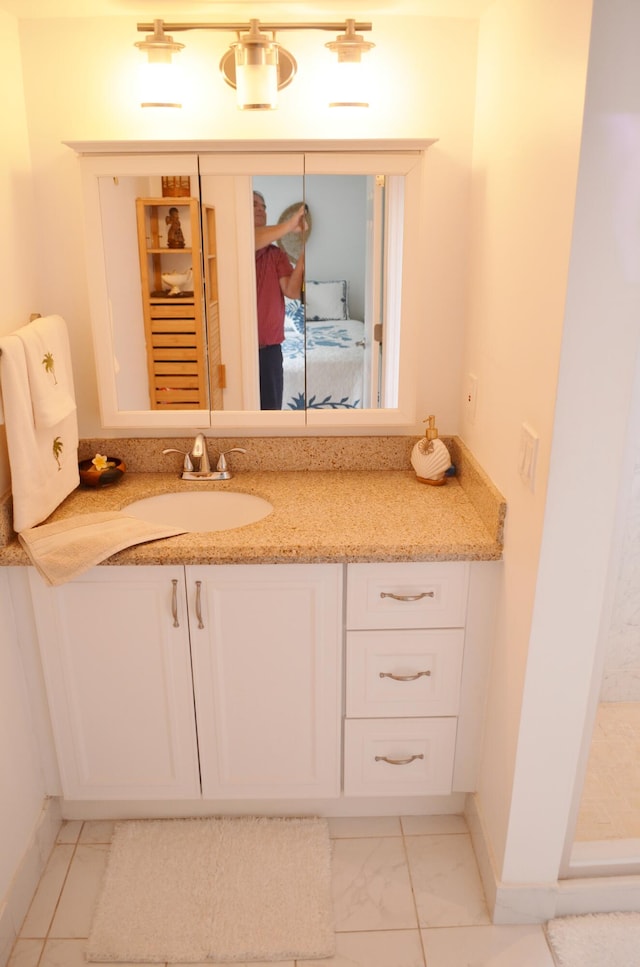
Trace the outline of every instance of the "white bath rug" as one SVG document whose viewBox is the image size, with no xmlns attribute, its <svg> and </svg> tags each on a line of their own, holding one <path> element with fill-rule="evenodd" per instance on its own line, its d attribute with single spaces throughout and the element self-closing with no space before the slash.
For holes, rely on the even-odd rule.
<svg viewBox="0 0 640 967">
<path fill-rule="evenodd" d="M 86 953 L 89 962 L 217 962 L 276 961 L 330 957 L 335 949 L 331 893 L 330 846 L 327 821 L 313 818 L 237 818 L 133 821 L 116 824 L 103 886 L 94 916 Z"/>
<path fill-rule="evenodd" d="M 619 913 L 577 915 L 553 919 L 546 924 L 546 931 L 557 967 L 638 967 L 640 963 L 640 913 Z"/>
</svg>

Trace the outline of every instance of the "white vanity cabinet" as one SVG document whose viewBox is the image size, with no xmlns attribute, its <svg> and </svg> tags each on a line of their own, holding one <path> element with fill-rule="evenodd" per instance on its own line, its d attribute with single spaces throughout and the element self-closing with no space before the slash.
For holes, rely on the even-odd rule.
<svg viewBox="0 0 640 967">
<path fill-rule="evenodd" d="M 403 798 L 403 809 L 424 809 L 425 797 L 450 795 L 475 790 L 485 706 L 498 565 L 494 562 L 444 562 L 440 563 L 302 564 L 97 567 L 59 588 L 48 588 L 32 568 L 27 569 L 63 795 L 74 815 L 95 807 L 101 815 L 129 815 L 127 803 L 136 801 L 146 815 L 223 811 L 312 809 L 332 816 L 389 810 L 389 797 Z"/>
<path fill-rule="evenodd" d="M 342 566 L 330 564 L 187 567 L 187 587 L 191 605 L 191 638 L 203 798 L 207 799 L 332 798 L 340 796 L 340 745 L 342 625 Z"/>
<path fill-rule="evenodd" d="M 348 566 L 346 631 L 346 699 L 344 731 L 344 796 L 403 795 L 446 795 L 455 790 L 473 789 L 474 755 L 468 730 L 479 731 L 480 723 L 472 717 L 483 710 L 480 692 L 472 701 L 463 730 L 463 743 L 457 748 L 471 566 L 463 562 L 438 563 L 356 564 Z M 458 775 L 454 777 L 458 750 L 460 754 Z M 474 655 L 468 655 L 468 668 L 474 665 Z"/>
<path fill-rule="evenodd" d="M 33 604 L 62 787 L 65 798 L 92 800 L 180 799 L 200 796 L 200 791 L 186 600 L 183 567 L 98 567 L 57 588 L 48 588 L 34 570 L 29 571 Z"/>
<path fill-rule="evenodd" d="M 64 797 L 73 800 L 225 799 L 335 797 L 340 795 L 340 730 L 342 615 L 342 566 L 329 564 L 177 567 L 99 567 L 58 588 L 47 587 L 33 570 L 29 574 L 54 737 Z"/>
</svg>

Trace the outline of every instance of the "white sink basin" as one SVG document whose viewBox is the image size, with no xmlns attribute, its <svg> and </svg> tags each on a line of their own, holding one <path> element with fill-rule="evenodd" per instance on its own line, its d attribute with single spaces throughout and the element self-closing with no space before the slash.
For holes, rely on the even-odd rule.
<svg viewBox="0 0 640 967">
<path fill-rule="evenodd" d="M 161 494 L 136 501 L 121 509 L 123 513 L 148 522 L 180 527 L 190 532 L 222 531 L 244 526 L 260 520 L 272 512 L 273 506 L 263 498 L 245 493 L 224 491 L 190 492 Z"/>
</svg>

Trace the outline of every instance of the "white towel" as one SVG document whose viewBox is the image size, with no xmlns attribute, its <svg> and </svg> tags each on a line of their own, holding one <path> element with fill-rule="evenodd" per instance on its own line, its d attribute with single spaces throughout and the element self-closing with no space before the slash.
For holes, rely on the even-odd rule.
<svg viewBox="0 0 640 967">
<path fill-rule="evenodd" d="M 24 345 L 35 426 L 38 430 L 53 427 L 76 410 L 70 349 L 66 324 L 60 316 L 53 315 L 38 318 L 15 332 Z"/>
<path fill-rule="evenodd" d="M 78 430 L 75 410 L 68 416 L 50 428 L 38 430 L 35 426 L 23 340 L 13 333 L 0 338 L 0 388 L 3 400 L 13 497 L 13 527 L 18 532 L 44 520 L 79 484 L 78 455 Z"/>
<path fill-rule="evenodd" d="M 22 531 L 19 535 L 19 539 L 38 571 L 49 585 L 58 586 L 68 581 L 122 549 L 133 545 L 185 533 L 183 528 L 152 524 L 132 517 L 120 512 L 98 512 L 78 515 Z"/>
</svg>

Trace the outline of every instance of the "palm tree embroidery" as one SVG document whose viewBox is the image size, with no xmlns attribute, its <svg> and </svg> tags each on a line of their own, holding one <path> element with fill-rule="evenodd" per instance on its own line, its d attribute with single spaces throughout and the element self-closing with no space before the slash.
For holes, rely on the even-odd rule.
<svg viewBox="0 0 640 967">
<path fill-rule="evenodd" d="M 59 472 L 62 468 L 60 462 L 60 457 L 62 453 L 63 449 L 63 443 L 61 437 L 54 438 L 52 447 L 54 459 L 55 459 L 58 465 Z"/>
<path fill-rule="evenodd" d="M 53 376 L 54 380 L 54 384 L 57 385 L 57 379 L 55 373 L 55 363 L 53 355 L 51 352 L 46 352 L 41 363 L 45 366 L 45 371 Z"/>
</svg>

